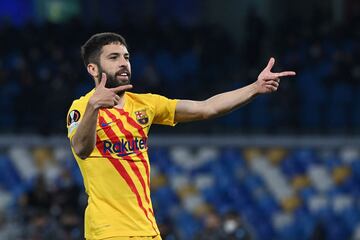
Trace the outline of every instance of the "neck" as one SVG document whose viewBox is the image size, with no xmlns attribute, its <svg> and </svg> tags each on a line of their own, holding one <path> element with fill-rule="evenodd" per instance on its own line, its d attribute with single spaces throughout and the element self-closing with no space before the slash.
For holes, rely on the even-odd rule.
<svg viewBox="0 0 360 240">
<path fill-rule="evenodd" d="M 118 92 L 117 94 L 120 98 L 120 100 L 117 105 L 113 106 L 116 108 L 121 109 L 124 107 L 125 103 L 125 93 L 123 90 L 122 92 Z"/>
<path fill-rule="evenodd" d="M 116 93 L 119 97 L 123 98 L 125 94 L 125 91 L 121 91 Z"/>
</svg>

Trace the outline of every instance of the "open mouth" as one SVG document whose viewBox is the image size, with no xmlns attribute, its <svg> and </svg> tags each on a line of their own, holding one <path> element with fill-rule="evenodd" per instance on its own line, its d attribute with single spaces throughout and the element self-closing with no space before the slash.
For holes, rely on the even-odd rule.
<svg viewBox="0 0 360 240">
<path fill-rule="evenodd" d="M 125 72 L 122 73 L 117 75 L 119 76 L 128 77 L 129 75 L 129 73 Z"/>
<path fill-rule="evenodd" d="M 119 71 L 116 75 L 117 77 L 126 78 L 128 79 L 130 77 L 130 73 L 126 70 L 121 70 L 123 71 Z"/>
</svg>

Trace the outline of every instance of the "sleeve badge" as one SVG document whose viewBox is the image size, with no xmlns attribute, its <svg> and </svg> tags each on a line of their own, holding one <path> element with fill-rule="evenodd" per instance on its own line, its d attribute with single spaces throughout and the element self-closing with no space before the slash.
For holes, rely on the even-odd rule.
<svg viewBox="0 0 360 240">
<path fill-rule="evenodd" d="M 68 126 L 71 126 L 72 124 L 77 123 L 80 119 L 80 112 L 77 110 L 72 110 L 68 115 L 67 122 Z"/>
</svg>

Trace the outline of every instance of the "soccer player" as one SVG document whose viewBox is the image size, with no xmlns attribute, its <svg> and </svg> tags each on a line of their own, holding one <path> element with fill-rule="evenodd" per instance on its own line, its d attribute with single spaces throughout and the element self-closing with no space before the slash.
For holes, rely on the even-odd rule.
<svg viewBox="0 0 360 240">
<path fill-rule="evenodd" d="M 150 195 L 150 163 L 148 157 L 148 134 L 151 124 L 161 124 L 173 126 L 177 123 L 213 118 L 228 113 L 247 103 L 257 95 L 277 91 L 281 77 L 292 76 L 296 73 L 289 71 L 277 73 L 270 72 L 275 61 L 272 57 L 266 67 L 259 75 L 255 82 L 242 88 L 216 95 L 204 101 L 180 100 L 169 99 L 163 96 L 152 94 L 137 94 L 126 91 L 132 88 L 130 84 L 131 75 L 130 58 L 125 39 L 120 35 L 113 33 L 100 33 L 92 36 L 82 47 L 82 56 L 88 72 L 93 78 L 95 82 L 95 88 L 84 96 L 74 101 L 69 110 L 67 118 L 68 134 L 71 144 L 71 148 L 82 174 L 86 191 L 88 195 L 88 205 L 85 211 L 85 238 L 89 240 L 102 239 L 114 240 L 127 239 L 162 239 L 154 215 Z"/>
</svg>

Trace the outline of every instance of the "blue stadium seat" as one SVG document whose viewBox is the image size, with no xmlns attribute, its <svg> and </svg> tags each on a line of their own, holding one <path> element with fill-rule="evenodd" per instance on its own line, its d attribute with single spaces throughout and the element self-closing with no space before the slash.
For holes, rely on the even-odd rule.
<svg viewBox="0 0 360 240">
<path fill-rule="evenodd" d="M 299 235 L 297 230 L 298 230 L 296 225 L 292 224 L 290 224 L 286 226 L 278 231 L 277 234 L 276 239 L 283 240 L 287 240 L 289 239 L 294 240 L 298 240 L 303 239 L 302 236 Z"/>
<path fill-rule="evenodd" d="M 263 188 L 264 187 L 264 183 L 262 179 L 257 175 L 249 173 L 247 177 L 243 180 L 244 185 L 251 193 L 259 188 Z"/>
<path fill-rule="evenodd" d="M 197 220 L 191 215 L 185 211 L 181 211 L 176 214 L 175 217 L 175 221 L 176 225 L 179 230 L 181 239 L 192 239 L 196 233 L 197 233 L 200 228 L 201 225 L 199 221 Z"/>
<path fill-rule="evenodd" d="M 151 164 L 155 163 L 161 173 L 167 173 L 167 175 L 181 171 L 179 167 L 172 163 L 171 162 L 171 158 L 168 149 L 163 147 L 157 147 L 155 148 L 149 148 L 149 159 Z"/>
<path fill-rule="evenodd" d="M 260 218 L 255 222 L 254 223 L 254 227 L 256 230 L 257 239 L 270 240 L 272 240 L 275 234 L 274 230 L 271 223 L 266 218 L 260 219 Z"/>
<path fill-rule="evenodd" d="M 327 240 L 333 240 L 346 239 L 350 239 L 350 234 L 351 234 L 347 229 L 342 222 L 335 218 L 331 218 L 330 220 L 329 218 L 325 225 L 326 231 Z"/>
<path fill-rule="evenodd" d="M 10 191 L 14 191 L 18 188 L 21 187 L 22 181 L 22 180 L 14 165 L 12 163 L 10 159 L 5 155 L 0 155 L 0 184 L 6 189 Z"/>
<path fill-rule="evenodd" d="M 251 206 L 253 201 L 251 195 L 251 194 L 242 184 L 238 184 L 233 186 L 228 189 L 227 194 L 228 198 L 233 202 L 233 205 L 238 211 L 242 211 L 248 208 L 248 206 Z"/>
<path fill-rule="evenodd" d="M 153 191 L 151 195 L 152 197 L 155 201 L 154 201 L 158 207 L 157 208 L 159 212 L 170 213 L 172 207 L 179 203 L 179 201 L 174 191 L 168 186 L 158 187 L 155 191 Z"/>
<path fill-rule="evenodd" d="M 342 163 L 339 157 L 335 155 L 330 156 L 326 157 L 326 159 L 324 159 L 324 162 L 329 171 L 332 171 L 333 169 L 342 165 Z"/>
<path fill-rule="evenodd" d="M 304 202 L 308 202 L 312 196 L 316 195 L 316 190 L 311 186 L 309 186 L 304 188 L 299 191 L 299 195 L 302 199 Z"/>
<path fill-rule="evenodd" d="M 294 223 L 296 227 L 297 225 L 297 233 L 300 237 L 300 239 L 309 239 L 309 238 L 313 232 L 316 222 L 316 218 L 312 216 L 311 215 L 305 207 L 299 207 L 294 213 L 294 217 L 295 221 Z"/>
<path fill-rule="evenodd" d="M 269 216 L 270 216 L 274 213 L 278 211 L 279 211 L 280 208 L 278 204 L 273 197 L 269 194 L 264 194 L 263 196 L 258 198 L 257 203 L 258 207 L 262 210 Z"/>
<path fill-rule="evenodd" d="M 354 175 L 355 176 L 360 179 L 360 159 L 357 160 L 352 162 L 351 165 L 352 172 Z"/>
<path fill-rule="evenodd" d="M 353 208 L 345 209 L 344 211 L 341 215 L 342 220 L 344 223 L 344 225 L 348 230 L 349 231 L 356 228 L 360 221 L 360 209 L 359 209 L 356 207 L 351 207 Z"/>
<path fill-rule="evenodd" d="M 247 168 L 245 160 L 244 161 L 243 157 L 240 152 L 239 149 L 235 148 L 226 148 L 222 150 L 222 155 L 221 153 L 222 158 L 221 161 L 226 170 L 228 174 L 232 174 L 235 177 L 238 173 L 239 170 L 246 170 Z"/>
</svg>

